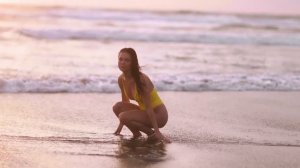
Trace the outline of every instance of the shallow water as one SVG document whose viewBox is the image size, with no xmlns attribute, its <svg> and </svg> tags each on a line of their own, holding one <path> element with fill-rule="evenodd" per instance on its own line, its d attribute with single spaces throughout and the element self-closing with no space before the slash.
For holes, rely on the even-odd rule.
<svg viewBox="0 0 300 168">
<path fill-rule="evenodd" d="M 145 135 L 140 139 L 132 140 L 130 131 L 125 128 L 122 132 L 123 136 L 116 136 L 112 134 L 116 128 L 118 123 L 111 109 L 111 104 L 120 98 L 118 94 L 1 94 L 0 99 L 1 114 L 0 119 L 0 165 L 5 168 L 24 167 L 59 167 L 97 167 L 101 166 L 110 167 L 167 167 L 178 166 L 199 167 L 198 164 L 208 167 L 252 167 L 259 164 L 259 167 L 282 167 L 296 167 L 300 164 L 296 157 L 300 152 L 299 105 L 296 98 L 300 96 L 298 92 L 282 93 L 278 92 L 236 93 L 182 93 L 159 93 L 167 105 L 170 115 L 169 121 L 166 127 L 160 130 L 172 140 L 171 144 L 156 143 L 156 144 L 147 143 Z"/>
</svg>

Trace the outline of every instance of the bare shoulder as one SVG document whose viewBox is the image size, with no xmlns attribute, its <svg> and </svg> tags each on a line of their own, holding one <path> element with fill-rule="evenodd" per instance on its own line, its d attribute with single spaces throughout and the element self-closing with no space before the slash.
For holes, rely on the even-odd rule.
<svg viewBox="0 0 300 168">
<path fill-rule="evenodd" d="M 148 75 L 147 75 L 143 73 L 141 73 L 140 78 L 146 90 L 151 91 L 153 88 L 154 87 L 152 82 Z"/>
<path fill-rule="evenodd" d="M 143 73 L 141 73 L 140 76 L 141 81 L 145 84 L 152 83 L 152 82 L 148 75 L 147 75 Z"/>
<path fill-rule="evenodd" d="M 119 85 L 123 84 L 122 83 L 123 78 L 123 74 L 121 74 L 120 76 L 119 74 L 118 81 Z"/>
</svg>

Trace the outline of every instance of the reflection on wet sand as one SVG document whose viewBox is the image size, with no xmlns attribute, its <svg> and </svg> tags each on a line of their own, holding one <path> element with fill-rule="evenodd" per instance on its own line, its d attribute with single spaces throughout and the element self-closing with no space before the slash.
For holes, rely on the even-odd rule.
<svg viewBox="0 0 300 168">
<path fill-rule="evenodd" d="M 121 136 L 118 145 L 118 150 L 116 151 L 117 155 L 120 160 L 121 167 L 136 167 L 138 166 L 152 164 L 165 161 L 167 157 L 166 150 L 166 145 L 162 142 L 147 142 L 146 139 L 142 138 L 134 139 L 125 139 L 125 138 Z"/>
</svg>

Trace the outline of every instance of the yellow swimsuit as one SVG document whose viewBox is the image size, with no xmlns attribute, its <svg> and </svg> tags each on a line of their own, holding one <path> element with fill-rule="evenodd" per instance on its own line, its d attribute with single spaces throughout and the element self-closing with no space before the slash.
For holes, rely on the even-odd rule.
<svg viewBox="0 0 300 168">
<path fill-rule="evenodd" d="M 157 90 L 154 88 L 153 88 L 150 94 L 151 107 L 154 109 L 156 107 L 164 103 L 162 101 L 160 98 L 157 93 Z M 134 100 L 138 103 L 141 110 L 146 110 L 145 104 L 143 102 L 141 97 L 138 93 L 136 86 L 135 84 L 134 96 L 133 94 L 133 100 Z M 123 82 L 123 87 L 125 95 L 128 99 L 130 99 L 126 92 L 125 87 Z"/>
</svg>

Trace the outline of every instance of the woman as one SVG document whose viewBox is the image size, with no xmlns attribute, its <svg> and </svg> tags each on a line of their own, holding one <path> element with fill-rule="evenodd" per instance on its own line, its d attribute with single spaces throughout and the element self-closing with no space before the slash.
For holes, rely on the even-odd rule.
<svg viewBox="0 0 300 168">
<path fill-rule="evenodd" d="M 168 118 L 168 114 L 167 110 L 165 106 L 158 95 L 156 90 L 151 80 L 144 73 L 140 72 L 140 68 L 138 62 L 137 55 L 134 49 L 130 48 L 124 48 L 120 50 L 118 58 L 118 67 L 123 73 L 119 76 L 118 81 L 122 96 L 122 101 L 117 103 L 113 106 L 113 110 L 116 115 L 119 119 L 120 123 L 115 133 L 117 136 L 121 132 L 123 125 L 127 126 L 133 134 L 133 138 L 137 138 L 141 136 L 140 131 L 148 135 L 148 140 L 160 140 L 165 142 L 170 143 L 170 140 L 163 135 L 158 128 L 162 128 L 167 122 Z M 128 100 L 134 100 L 139 104 L 137 105 L 133 104 Z"/>
</svg>

